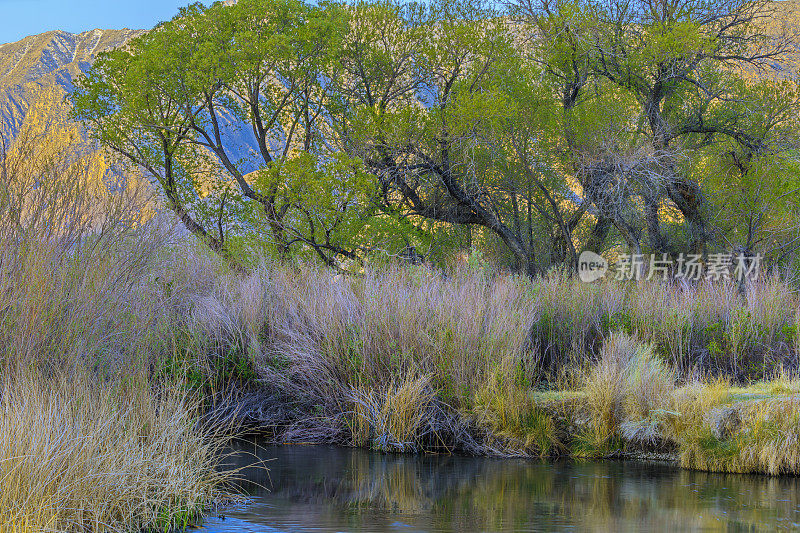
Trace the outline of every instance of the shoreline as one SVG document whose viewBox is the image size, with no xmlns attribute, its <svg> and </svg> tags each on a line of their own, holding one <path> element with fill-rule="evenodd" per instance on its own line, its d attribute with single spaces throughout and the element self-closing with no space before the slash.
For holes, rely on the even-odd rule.
<svg viewBox="0 0 800 533">
<path fill-rule="evenodd" d="M 620 421 L 610 436 L 595 449 L 582 448 L 587 434 L 595 430 L 593 420 L 587 417 L 587 401 L 576 401 L 579 392 L 532 392 L 531 396 L 547 397 L 547 401 L 534 401 L 534 408 L 545 412 L 552 425 L 553 432 L 549 437 L 559 444 L 551 453 L 541 454 L 535 444 L 523 447 L 520 439 L 509 438 L 501 429 L 495 432 L 476 426 L 474 420 L 467 422 L 475 433 L 472 439 L 491 443 L 478 453 L 460 448 L 447 449 L 421 446 L 415 449 L 381 447 L 379 438 L 362 445 L 332 440 L 297 440 L 274 438 L 303 423 L 302 419 L 282 428 L 279 424 L 258 427 L 243 421 L 246 430 L 235 438 L 244 442 L 261 441 L 276 446 L 330 446 L 368 450 L 391 454 L 418 456 L 452 455 L 506 459 L 540 459 L 546 461 L 573 460 L 654 461 L 686 470 L 725 473 L 755 474 L 765 476 L 795 476 L 800 474 L 800 462 L 778 457 L 771 463 L 745 463 L 731 450 L 721 454 L 719 450 L 731 446 L 743 447 L 752 432 L 752 426 L 760 424 L 765 410 L 800 407 L 800 392 L 781 394 L 758 393 L 771 384 L 763 383 L 743 388 L 731 387 L 721 394 L 718 387 L 711 386 L 709 391 L 696 384 L 676 389 L 678 395 L 686 393 L 685 388 L 700 388 L 694 401 L 703 402 L 703 395 L 716 394 L 718 398 L 698 417 L 703 423 L 681 436 L 662 419 L 663 427 L 654 431 L 653 420 L 642 420 L 639 425 L 640 431 L 629 421 Z M 761 442 L 760 454 L 784 434 L 774 433 L 775 439 Z M 672 412 L 673 425 L 680 425 L 681 417 Z M 707 431 L 717 438 L 710 441 L 702 440 Z M 640 438 L 643 432 L 645 427 L 649 432 L 644 440 Z M 697 413 L 693 413 L 693 420 L 698 421 Z"/>
</svg>

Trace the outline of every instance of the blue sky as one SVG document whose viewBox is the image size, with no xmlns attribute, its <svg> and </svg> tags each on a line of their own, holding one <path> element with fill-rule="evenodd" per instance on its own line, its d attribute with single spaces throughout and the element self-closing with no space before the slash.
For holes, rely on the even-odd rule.
<svg viewBox="0 0 800 533">
<path fill-rule="evenodd" d="M 191 0 L 0 0 L 0 43 L 15 42 L 26 36 L 58 29 L 76 33 L 96 28 L 109 29 L 131 28 L 136 29 L 149 29 L 160 21 L 171 19 L 178 12 L 178 8 L 189 4 Z"/>
</svg>

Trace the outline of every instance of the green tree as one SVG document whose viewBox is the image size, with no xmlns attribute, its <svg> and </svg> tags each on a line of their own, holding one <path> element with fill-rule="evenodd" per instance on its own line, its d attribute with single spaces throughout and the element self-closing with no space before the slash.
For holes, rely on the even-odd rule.
<svg viewBox="0 0 800 533">
<path fill-rule="evenodd" d="M 281 256 L 310 253 L 335 268 L 363 261 L 376 251 L 415 256 L 421 244 L 428 255 L 438 248 L 480 242 L 505 264 L 532 275 L 562 263 L 574 269 L 581 249 L 599 251 L 622 244 L 633 252 L 673 253 L 731 247 L 736 240 L 750 253 L 767 242 L 795 241 L 781 217 L 794 216 L 791 187 L 796 182 L 795 98 L 771 79 L 757 85 L 751 76 L 784 60 L 791 41 L 784 31 L 765 30 L 764 21 L 775 9 L 770 2 L 679 0 L 657 3 L 614 0 L 523 0 L 508 11 L 496 11 L 476 0 L 438 0 L 424 4 L 384 1 L 312 6 L 293 0 L 241 0 L 234 5 L 192 6 L 123 49 L 102 55 L 73 96 L 76 111 L 99 141 L 151 175 L 188 229 L 234 263 L 239 249 L 265 246 Z M 766 176 L 777 171 L 784 177 L 765 186 Z M 738 198 L 724 180 L 737 179 Z"/>
<path fill-rule="evenodd" d="M 296 1 L 242 0 L 230 7 L 218 2 L 209 8 L 196 4 L 182 10 L 177 17 L 130 43 L 129 48 L 102 55 L 73 95 L 76 116 L 86 122 L 101 143 L 144 170 L 160 185 L 169 205 L 191 232 L 234 263 L 242 260 L 233 256 L 244 244 L 265 243 L 283 257 L 293 251 L 311 251 L 332 267 L 349 260 L 361 260 L 378 233 L 390 223 L 375 201 L 376 189 L 358 161 L 330 148 L 330 111 L 336 104 L 330 80 L 337 67 L 337 57 L 348 23 L 346 12 L 337 6 L 312 7 Z"/>
<path fill-rule="evenodd" d="M 503 243 L 515 267 L 532 275 L 549 263 L 550 241 L 563 230 L 565 213 L 571 210 L 563 173 L 555 172 L 554 161 L 548 154 L 555 141 L 551 115 L 554 103 L 539 81 L 537 67 L 525 62 L 509 30 L 507 18 L 477 3 L 445 0 L 428 4 L 360 3 L 353 8 L 353 25 L 345 42 L 339 90 L 343 101 L 337 118 L 342 150 L 362 160 L 379 183 L 384 204 L 419 226 L 424 219 L 444 226 L 457 225 L 473 227 Z"/>
<path fill-rule="evenodd" d="M 715 111 L 720 117 L 716 121 L 736 122 L 747 135 L 747 142 L 740 142 L 732 138 L 722 138 L 699 149 L 698 163 L 692 170 L 693 178 L 703 185 L 712 203 L 718 238 L 728 249 L 748 257 L 760 254 L 767 259 L 770 266 L 783 265 L 800 247 L 800 131 L 797 126 L 797 118 L 800 113 L 800 101 L 795 83 L 787 81 L 762 80 L 758 82 L 739 80 L 741 99 L 727 102 Z"/>
<path fill-rule="evenodd" d="M 632 251 L 641 251 L 645 233 L 650 251 L 677 253 L 684 233 L 687 248 L 703 252 L 716 236 L 708 221 L 713 211 L 703 187 L 692 174 L 705 145 L 730 142 L 742 147 L 757 145 L 749 118 L 724 112 L 732 101 L 747 106 L 754 96 L 739 80 L 741 72 L 770 70 L 785 60 L 794 43 L 792 31 L 767 22 L 780 18 L 773 2 L 682 0 L 655 3 L 608 0 L 520 0 L 512 11 L 513 17 L 527 27 L 535 48 L 533 60 L 543 63 L 546 73 L 557 83 L 564 112 L 564 137 L 569 146 L 572 171 L 581 185 L 585 202 L 576 214 L 594 213 L 596 222 L 590 240 L 605 239 L 612 224 Z M 587 101 L 602 109 L 606 117 L 604 132 L 585 118 Z"/>
</svg>

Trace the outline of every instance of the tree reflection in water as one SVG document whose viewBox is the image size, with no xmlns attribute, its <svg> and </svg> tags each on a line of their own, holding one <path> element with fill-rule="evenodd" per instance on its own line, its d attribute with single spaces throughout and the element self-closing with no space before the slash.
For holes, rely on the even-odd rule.
<svg viewBox="0 0 800 533">
<path fill-rule="evenodd" d="M 241 467 L 259 460 L 276 459 L 267 463 L 269 470 L 248 467 L 242 487 L 254 497 L 252 505 L 229 512 L 230 520 L 212 520 L 206 528 L 211 531 L 252 530 L 315 531 L 555 531 L 561 530 L 622 531 L 661 530 L 682 531 L 739 531 L 793 529 L 800 523 L 800 482 L 797 478 L 714 474 L 681 470 L 669 465 L 633 462 L 574 462 L 544 463 L 526 460 L 439 456 L 390 455 L 359 450 L 317 446 L 257 447 L 241 445 L 247 452 L 230 459 Z"/>
</svg>

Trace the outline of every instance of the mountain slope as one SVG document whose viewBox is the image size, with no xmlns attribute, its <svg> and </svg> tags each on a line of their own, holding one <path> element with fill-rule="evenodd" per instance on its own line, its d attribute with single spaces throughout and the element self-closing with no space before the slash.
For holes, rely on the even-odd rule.
<svg viewBox="0 0 800 533">
<path fill-rule="evenodd" d="M 99 53 L 124 45 L 130 39 L 142 33 L 142 30 L 95 30 L 74 34 L 61 31 L 53 31 L 27 37 L 17 42 L 0 45 L 0 136 L 9 139 L 14 137 L 39 91 L 55 87 L 65 94 L 71 91 L 76 77 L 87 70 Z"/>
</svg>

